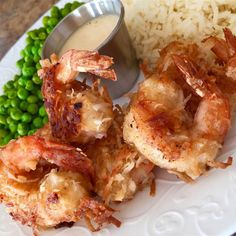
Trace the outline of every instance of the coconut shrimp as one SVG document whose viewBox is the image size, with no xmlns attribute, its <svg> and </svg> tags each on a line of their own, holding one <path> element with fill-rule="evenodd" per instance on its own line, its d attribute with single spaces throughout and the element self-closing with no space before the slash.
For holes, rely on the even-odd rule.
<svg viewBox="0 0 236 236">
<path fill-rule="evenodd" d="M 108 131 L 107 137 L 96 141 L 94 144 L 87 146 L 87 151 L 85 151 L 88 156 L 93 162 L 95 170 L 95 192 L 107 203 L 115 201 L 118 202 L 125 201 L 133 198 L 136 192 L 145 186 L 154 184 L 154 176 L 152 172 L 154 165 L 142 155 L 137 152 L 137 150 L 124 142 L 122 132 L 122 128 L 124 117 L 122 110 L 118 107 L 114 110 L 115 117 L 112 125 Z"/>
<path fill-rule="evenodd" d="M 80 150 L 70 146 L 45 140 L 41 137 L 33 136 L 27 136 L 11 142 L 0 150 L 1 161 L 0 162 L 0 199 L 1 203 L 5 204 L 10 215 L 16 220 L 33 228 L 35 233 L 39 230 L 62 225 L 67 223 L 70 224 L 78 221 L 84 218 L 87 222 L 91 230 L 98 230 L 104 223 L 112 223 L 119 226 L 120 222 L 112 216 L 114 210 L 92 198 L 92 178 L 94 175 L 94 170 L 89 159 Z"/>
<path fill-rule="evenodd" d="M 80 144 L 86 143 L 95 139 L 104 137 L 113 120 L 113 114 L 112 101 L 105 87 L 99 86 L 99 80 L 96 80 L 91 87 L 86 84 L 86 82 L 80 82 L 76 80 L 76 75 L 80 72 L 87 72 L 107 79 L 116 80 L 116 76 L 114 70 L 108 69 L 113 63 L 112 58 L 100 55 L 96 52 L 73 50 L 67 52 L 58 60 L 55 55 L 52 55 L 50 62 L 48 59 L 41 61 L 42 68 L 39 72 L 39 74 L 43 80 L 42 92 L 44 99 L 45 105 L 49 118 L 52 134 L 55 137 L 66 142 Z"/>
<path fill-rule="evenodd" d="M 220 163 L 215 161 L 216 156 L 222 144 L 231 122 L 229 104 L 228 100 L 217 87 L 202 76 L 202 72 L 188 57 L 178 56 L 174 56 L 174 63 L 180 71 L 185 81 L 191 88 L 194 94 L 200 97 L 200 101 L 194 115 L 185 110 L 185 106 L 188 101 L 189 97 L 185 97 L 182 87 L 172 79 L 167 71 L 153 75 L 140 84 L 138 91 L 134 96 L 130 105 L 129 111 L 125 118 L 123 133 L 125 141 L 130 144 L 135 146 L 137 150 L 156 165 L 166 169 L 171 173 L 175 174 L 180 178 L 188 182 L 194 180 L 211 167 L 217 167 L 224 168 L 231 164 L 232 160 L 230 157 L 227 163 Z M 203 76 L 207 77 L 207 73 Z"/>
</svg>

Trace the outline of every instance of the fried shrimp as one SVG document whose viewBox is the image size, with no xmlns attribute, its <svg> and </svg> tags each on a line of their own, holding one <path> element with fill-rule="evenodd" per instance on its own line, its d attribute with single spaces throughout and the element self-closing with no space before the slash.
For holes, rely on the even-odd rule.
<svg viewBox="0 0 236 236">
<path fill-rule="evenodd" d="M 94 175 L 94 170 L 90 160 L 78 149 L 67 145 L 49 141 L 37 136 L 27 136 L 11 142 L 0 150 L 0 201 L 7 206 L 7 210 L 14 219 L 33 228 L 36 233 L 38 230 L 56 226 L 62 223 L 67 223 L 76 222 L 84 218 L 89 222 L 89 227 L 93 230 L 97 230 L 105 223 L 112 223 L 119 226 L 120 222 L 113 217 L 114 210 L 108 207 L 92 198 L 92 178 Z"/>
<path fill-rule="evenodd" d="M 112 58 L 106 56 L 102 56 L 95 52 L 73 50 L 69 50 L 58 60 L 55 55 L 51 56 L 51 63 L 48 59 L 41 61 L 42 68 L 39 72 L 39 74 L 43 80 L 42 92 L 44 99 L 46 108 L 49 118 L 52 134 L 55 137 L 65 142 L 80 144 L 86 143 L 95 139 L 104 137 L 113 120 L 112 101 L 106 89 L 106 88 L 99 86 L 99 82 L 97 81 L 93 83 L 92 87 L 88 86 L 85 82 L 80 82 L 76 80 L 76 75 L 80 72 L 88 72 L 95 75 L 101 76 L 107 79 L 116 80 L 116 76 L 114 70 L 108 69 L 113 63 Z"/>
<path fill-rule="evenodd" d="M 152 172 L 154 165 L 140 154 L 132 147 L 124 142 L 122 132 L 122 128 L 124 117 L 123 113 L 119 107 L 114 110 L 115 117 L 112 125 L 108 131 L 107 137 L 97 141 L 90 146 L 87 146 L 87 151 L 85 151 L 88 156 L 93 162 L 95 170 L 95 192 L 107 203 L 114 201 L 119 202 L 131 199 L 133 198 L 135 193 L 146 185 L 150 185 L 154 179 L 154 176 Z"/>
<path fill-rule="evenodd" d="M 194 94 L 200 97 L 200 101 L 194 115 L 184 109 L 190 97 L 185 97 L 182 87 L 172 79 L 167 71 L 153 75 L 140 84 L 138 91 L 134 96 L 131 102 L 129 111 L 125 118 L 123 133 L 125 141 L 130 144 L 135 146 L 140 153 L 158 166 L 165 168 L 170 172 L 175 174 L 185 181 L 192 181 L 202 174 L 211 167 L 226 167 L 231 164 L 231 158 L 224 164 L 214 161 L 231 123 L 229 102 L 215 84 L 208 82 L 207 78 L 202 77 L 202 72 L 188 57 L 174 56 L 174 62 L 182 74 L 184 79 Z M 207 77 L 207 73 L 203 76 Z"/>
</svg>

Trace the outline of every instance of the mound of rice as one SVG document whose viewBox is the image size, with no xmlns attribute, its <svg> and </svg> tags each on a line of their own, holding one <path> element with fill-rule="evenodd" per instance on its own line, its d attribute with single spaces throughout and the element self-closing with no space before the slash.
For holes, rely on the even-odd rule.
<svg viewBox="0 0 236 236">
<path fill-rule="evenodd" d="M 138 58 L 147 61 L 150 65 L 154 65 L 161 49 L 173 40 L 189 40 L 198 43 L 207 36 L 212 35 L 222 36 L 222 29 L 226 27 L 230 28 L 234 34 L 236 31 L 236 0 L 122 0 L 126 11 L 125 16 L 125 20 L 129 30 Z"/>
</svg>

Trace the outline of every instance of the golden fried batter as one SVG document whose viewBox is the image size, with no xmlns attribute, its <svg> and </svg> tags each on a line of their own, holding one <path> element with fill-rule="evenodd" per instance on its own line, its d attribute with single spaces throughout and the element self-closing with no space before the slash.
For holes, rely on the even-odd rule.
<svg viewBox="0 0 236 236">
<path fill-rule="evenodd" d="M 39 72 L 39 74 L 43 80 L 42 92 L 44 99 L 47 112 L 49 116 L 49 122 L 51 127 L 52 135 L 57 138 L 65 142 L 80 144 L 86 143 L 95 139 L 104 137 L 113 120 L 112 101 L 108 93 L 104 87 L 99 87 L 99 82 L 94 82 L 92 87 L 88 86 L 85 82 L 80 82 L 76 80 L 76 75 L 80 72 L 88 72 L 108 79 L 117 80 L 114 71 L 108 69 L 113 63 L 112 58 L 100 55 L 96 52 L 69 50 L 58 61 L 55 56 L 51 58 L 51 63 L 48 59 L 41 62 L 42 68 Z"/>
<path fill-rule="evenodd" d="M 140 154 L 132 147 L 124 142 L 122 132 L 122 128 L 124 116 L 120 108 L 114 110 L 115 117 L 112 125 L 108 131 L 107 137 L 96 141 L 94 144 L 87 146 L 85 153 L 92 159 L 95 170 L 95 192 L 100 196 L 108 203 L 111 201 L 124 201 L 133 198 L 136 192 L 152 182 L 154 176 L 152 172 L 154 165 Z"/>
</svg>

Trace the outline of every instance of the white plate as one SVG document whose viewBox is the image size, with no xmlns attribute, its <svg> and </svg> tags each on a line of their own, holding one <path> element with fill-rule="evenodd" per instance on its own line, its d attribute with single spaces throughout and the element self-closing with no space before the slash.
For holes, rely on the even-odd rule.
<svg viewBox="0 0 236 236">
<path fill-rule="evenodd" d="M 77 224 L 71 228 L 63 228 L 42 233 L 43 236 L 50 236 L 54 235 L 59 236 L 87 236 L 91 235 L 96 236 L 130 236 L 177 235 L 185 236 L 194 235 L 229 235 L 236 231 L 236 161 L 232 166 L 224 170 L 215 169 L 210 171 L 207 176 L 200 177 L 195 184 L 186 184 L 178 180 L 173 176 L 167 174 L 162 170 L 157 170 L 157 193 L 155 197 L 149 197 L 149 188 L 138 193 L 132 201 L 115 206 L 121 211 L 115 215 L 123 222 L 120 228 L 109 226 L 96 233 L 92 233 L 87 229 L 81 225 Z M 16 61 L 20 58 L 20 51 L 24 48 L 26 35 L 24 34 L 5 56 L 0 63 L 0 87 L 13 77 L 18 71 L 15 65 Z M 32 234 L 28 228 L 13 221 L 10 216 L 6 213 L 4 207 L 0 205 L 0 236 L 27 236 Z M 219 158 L 225 159 L 229 155 L 236 157 L 236 120 L 234 120 L 232 129 L 226 139 L 223 149 Z M 42 19 L 39 19 L 30 29 L 39 28 L 41 25 Z M 69 0 L 61 0 L 57 5 L 61 7 Z M 142 76 L 138 79 L 142 80 Z"/>
</svg>

